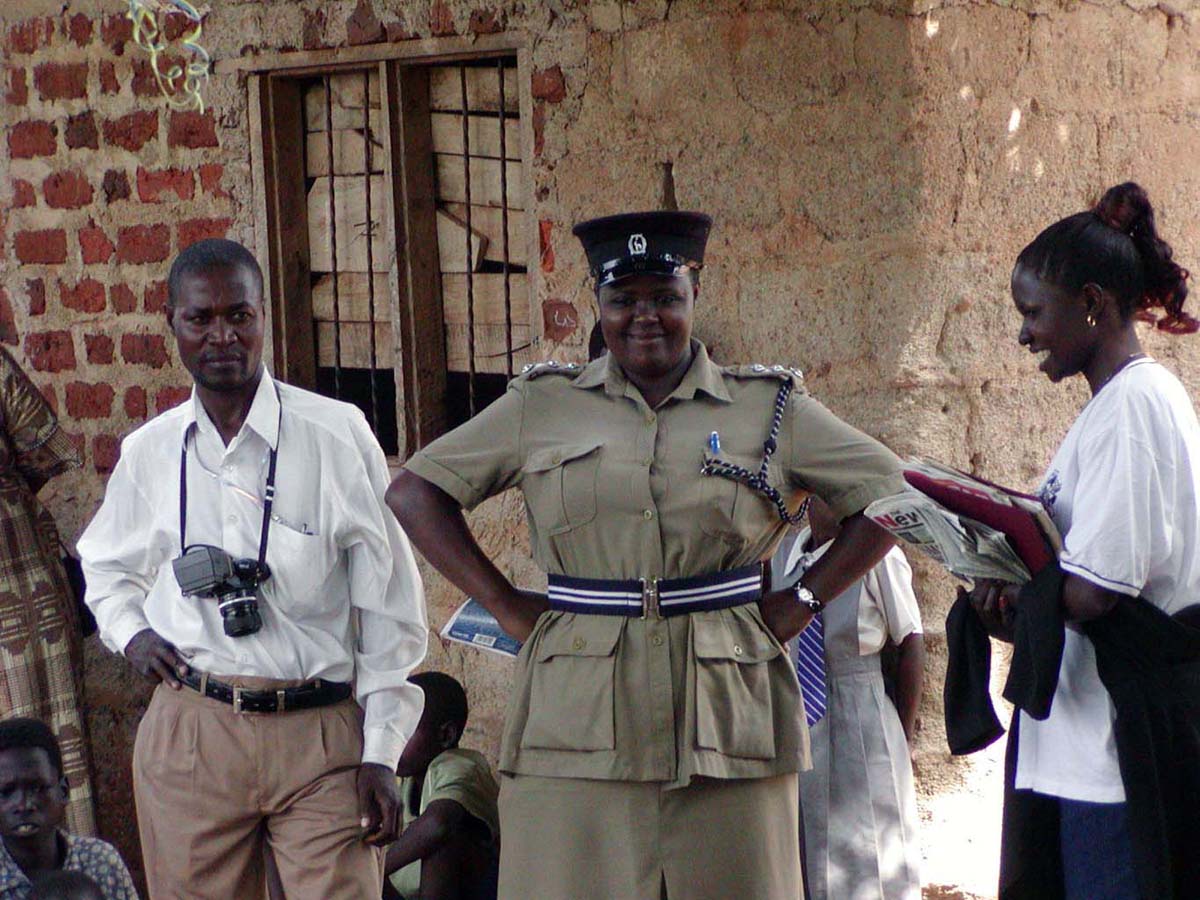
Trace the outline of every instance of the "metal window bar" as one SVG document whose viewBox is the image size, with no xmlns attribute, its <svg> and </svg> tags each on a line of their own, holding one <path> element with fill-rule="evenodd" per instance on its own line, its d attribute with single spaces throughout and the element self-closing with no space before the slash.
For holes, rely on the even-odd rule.
<svg viewBox="0 0 1200 900">
<path fill-rule="evenodd" d="M 369 364 L 371 423 L 373 432 L 378 433 L 380 421 L 376 373 L 378 368 L 376 340 L 375 287 L 373 246 L 375 237 L 375 225 L 372 212 L 372 147 L 370 89 L 370 69 L 362 72 L 363 84 L 363 120 L 364 172 L 367 263 Z M 333 170 L 332 155 L 330 161 L 331 179 Z M 335 292 L 335 321 L 337 317 L 336 296 Z M 332 122 L 328 133 L 332 134 Z"/>
<path fill-rule="evenodd" d="M 496 70 L 498 80 L 499 112 L 499 145 L 501 188 L 501 219 L 505 336 L 506 374 L 511 378 L 514 370 L 513 354 L 510 269 L 508 221 L 507 151 L 506 142 L 506 101 L 505 92 L 504 59 L 497 59 Z"/>
<path fill-rule="evenodd" d="M 335 195 L 334 132 L 332 93 L 332 79 L 328 73 L 323 78 L 326 136 L 327 164 L 327 176 L 329 180 L 328 200 L 330 241 L 330 257 L 334 343 L 334 398 L 340 400 L 342 396 L 341 385 L 341 346 L 340 323 L 339 274 L 337 251 L 337 229 Z M 368 199 L 369 197 L 369 171 L 368 173 Z"/>
<path fill-rule="evenodd" d="M 462 127 L 465 200 L 465 217 L 467 308 L 468 403 L 469 416 L 474 416 L 476 412 L 475 382 L 476 374 L 474 320 L 474 280 L 473 275 L 474 265 L 471 197 L 470 141 L 469 129 L 470 119 L 470 108 L 468 96 L 466 67 L 460 67 L 460 81 L 462 105 Z"/>
</svg>

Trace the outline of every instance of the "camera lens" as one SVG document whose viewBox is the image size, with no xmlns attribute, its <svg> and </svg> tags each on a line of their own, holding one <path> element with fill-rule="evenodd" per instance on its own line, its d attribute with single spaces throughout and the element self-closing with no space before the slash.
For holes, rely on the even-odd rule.
<svg viewBox="0 0 1200 900">
<path fill-rule="evenodd" d="M 232 637 L 239 637 L 258 632 L 262 626 L 262 621 L 255 596 L 240 596 L 221 601 L 219 607 L 223 620 L 223 628 L 226 635 Z"/>
</svg>

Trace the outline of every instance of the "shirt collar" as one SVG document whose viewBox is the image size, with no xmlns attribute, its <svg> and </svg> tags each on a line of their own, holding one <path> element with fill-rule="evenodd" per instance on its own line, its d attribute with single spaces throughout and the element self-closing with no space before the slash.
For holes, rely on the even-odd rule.
<svg viewBox="0 0 1200 900">
<path fill-rule="evenodd" d="M 0 897 L 7 897 L 16 893 L 19 888 L 32 888 L 31 882 L 12 857 L 4 843 L 0 839 Z M 57 835 L 65 849 L 63 856 L 63 869 L 69 868 L 74 845 L 69 833 L 59 829 Z"/>
<path fill-rule="evenodd" d="M 702 391 L 723 402 L 733 402 L 725 385 L 720 368 L 709 358 L 705 345 L 697 339 L 691 339 L 691 346 L 693 353 L 692 363 L 680 383 L 668 397 L 682 399 L 693 399 L 697 391 Z M 585 389 L 603 386 L 608 396 L 622 396 L 634 389 L 611 353 L 605 353 L 602 357 L 592 362 L 572 382 L 573 386 Z"/>
<path fill-rule="evenodd" d="M 265 366 L 243 428 L 247 427 L 258 435 L 272 447 L 276 449 L 279 435 L 280 403 L 275 383 Z M 181 431 L 181 440 L 185 438 L 194 424 L 200 430 L 215 432 L 215 427 L 200 401 L 194 385 L 191 396 L 184 409 L 180 425 Z"/>
</svg>

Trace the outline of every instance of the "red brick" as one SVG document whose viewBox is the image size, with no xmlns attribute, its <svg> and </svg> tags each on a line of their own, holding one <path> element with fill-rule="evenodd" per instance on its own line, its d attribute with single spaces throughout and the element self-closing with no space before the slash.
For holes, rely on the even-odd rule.
<svg viewBox="0 0 1200 900">
<path fill-rule="evenodd" d="M 120 449 L 120 440 L 117 436 L 110 434 L 98 434 L 93 437 L 92 444 L 92 456 L 93 464 L 98 474 L 105 475 L 110 474 L 115 468 L 119 459 Z"/>
<path fill-rule="evenodd" d="M 147 58 L 138 58 L 133 62 L 131 87 L 134 95 L 138 97 L 160 97 L 161 90 L 152 65 Z M 181 70 L 186 69 L 187 61 L 181 57 L 165 54 L 160 57 L 160 71 L 165 72 L 176 66 Z"/>
<path fill-rule="evenodd" d="M 76 369 L 76 361 L 71 334 L 63 329 L 58 331 L 38 332 L 26 334 L 24 345 L 25 355 L 34 370 L 49 372 L 57 372 Z"/>
<path fill-rule="evenodd" d="M 54 264 L 64 263 L 67 257 L 66 234 L 63 229 L 45 229 L 47 230 L 23 231 L 17 232 L 14 237 L 15 254 L 20 262 L 27 264 L 35 263 Z"/>
<path fill-rule="evenodd" d="M 318 49 L 325 46 L 324 33 L 326 18 L 324 11 L 320 9 L 314 10 L 305 10 L 302 27 L 302 45 L 304 49 Z"/>
<path fill-rule="evenodd" d="M 166 225 L 139 225 L 122 228 L 118 231 L 117 251 L 117 261 L 131 263 L 152 263 L 166 260 L 170 252 L 170 228 Z"/>
<path fill-rule="evenodd" d="M 143 295 L 143 309 L 149 313 L 161 313 L 165 311 L 168 298 L 168 283 L 164 281 L 156 281 L 147 286 Z"/>
<path fill-rule="evenodd" d="M 155 396 L 156 413 L 159 414 L 184 402 L 191 397 L 191 387 L 166 387 L 158 390 Z"/>
<path fill-rule="evenodd" d="M 15 53 L 32 54 L 42 47 L 46 47 L 50 45 L 54 29 L 53 19 L 46 17 L 37 17 L 18 23 L 9 30 L 8 37 L 8 46 L 11 52 Z"/>
<path fill-rule="evenodd" d="M 46 313 L 46 292 L 44 279 L 26 279 L 26 292 L 28 304 L 28 315 L 33 316 L 39 316 Z"/>
<path fill-rule="evenodd" d="M 194 148 L 219 147 L 215 131 L 215 120 L 211 110 L 204 113 L 193 111 L 176 111 L 172 112 L 168 128 L 168 147 Z"/>
<path fill-rule="evenodd" d="M 93 33 L 93 22 L 86 14 L 78 13 L 63 20 L 63 30 L 76 45 L 81 47 L 85 46 L 91 41 Z"/>
<path fill-rule="evenodd" d="M 160 21 L 163 35 L 168 44 L 178 42 L 184 35 L 195 29 L 196 23 L 190 17 L 180 12 L 170 11 L 165 15 L 160 17 Z"/>
<path fill-rule="evenodd" d="M 100 62 L 99 73 L 100 77 L 101 91 L 103 94 L 110 95 L 119 93 L 120 89 L 120 84 L 116 74 L 115 64 L 109 60 L 104 60 Z"/>
<path fill-rule="evenodd" d="M 57 152 L 57 128 L 49 122 L 41 121 L 23 121 L 15 124 L 8 133 L 8 144 L 12 159 L 26 159 L 41 156 L 51 156 Z"/>
<path fill-rule="evenodd" d="M 178 227 L 179 250 L 183 249 L 198 241 L 208 238 L 224 238 L 232 222 L 230 218 L 200 218 L 180 223 Z"/>
<path fill-rule="evenodd" d="M 552 241 L 552 235 L 553 225 L 552 221 L 543 219 L 539 221 L 540 258 L 542 271 L 548 273 L 553 272 L 555 267 L 555 256 Z"/>
<path fill-rule="evenodd" d="M 77 419 L 97 419 L 110 417 L 112 410 L 112 405 L 115 394 L 113 387 L 107 383 L 88 383 L 76 381 L 67 384 L 65 393 L 67 413 Z"/>
<path fill-rule="evenodd" d="M 106 334 L 88 334 L 84 336 L 87 360 L 89 363 L 101 365 L 111 364 L 114 359 L 114 341 Z"/>
<path fill-rule="evenodd" d="M 27 74 L 24 68 L 14 67 L 9 69 L 9 86 L 5 101 L 12 106 L 25 106 L 28 101 L 28 89 Z"/>
<path fill-rule="evenodd" d="M 130 313 L 137 310 L 137 298 L 131 289 L 126 284 L 114 284 L 109 287 L 109 297 L 113 310 L 118 313 Z"/>
<path fill-rule="evenodd" d="M 375 14 L 370 0 L 359 0 L 353 12 L 346 21 L 347 42 L 351 45 L 358 45 L 378 42 L 384 39 L 385 32 L 379 19 Z"/>
<path fill-rule="evenodd" d="M 534 156 L 541 156 L 544 149 L 544 129 L 546 113 L 546 104 L 543 102 L 535 102 L 534 107 L 532 120 L 534 136 Z"/>
<path fill-rule="evenodd" d="M 14 178 L 12 179 L 13 197 L 13 208 L 24 208 L 36 205 L 37 201 L 34 186 L 26 180 Z"/>
<path fill-rule="evenodd" d="M 94 113 L 88 109 L 88 111 L 68 117 L 64 133 L 64 138 L 68 149 L 77 149 L 82 148 L 99 149 L 99 136 Z"/>
<path fill-rule="evenodd" d="M 18 335 L 12 307 L 7 291 L 0 286 L 0 342 L 15 346 L 18 342 Z"/>
<path fill-rule="evenodd" d="M 389 22 L 385 27 L 385 34 L 387 42 L 396 42 L 414 39 L 420 36 L 418 33 L 408 29 L 404 19 L 401 18 L 393 22 Z"/>
<path fill-rule="evenodd" d="M 57 209 L 78 209 L 91 203 L 93 196 L 93 190 L 88 180 L 83 174 L 73 171 L 51 173 L 42 183 L 42 194 L 48 206 Z"/>
<path fill-rule="evenodd" d="M 532 94 L 535 99 L 544 100 L 551 103 L 561 102 L 566 97 L 566 90 L 564 77 L 560 67 L 556 65 L 552 67 L 534 72 L 531 81 Z"/>
<path fill-rule="evenodd" d="M 231 198 L 231 194 L 221 186 L 225 166 L 219 163 L 211 163 L 198 166 L 198 173 L 202 189 L 208 195 L 221 198 Z"/>
<path fill-rule="evenodd" d="M 105 121 L 103 125 L 103 132 L 106 143 L 134 152 L 141 150 L 148 142 L 158 135 L 158 113 L 152 110 L 138 110 L 116 119 Z"/>
<path fill-rule="evenodd" d="M 90 224 L 79 230 L 78 235 L 82 258 L 84 264 L 99 264 L 108 263 L 116 249 L 103 229 Z"/>
<path fill-rule="evenodd" d="M 71 288 L 60 280 L 58 284 L 61 305 L 66 308 L 88 313 L 96 313 L 103 312 L 106 306 L 104 285 L 94 279 L 88 278 L 81 281 Z"/>
<path fill-rule="evenodd" d="M 148 407 L 146 391 L 143 386 L 134 386 L 126 389 L 123 402 L 125 413 L 130 419 L 146 419 L 148 414 Z"/>
<path fill-rule="evenodd" d="M 139 199 L 144 202 L 162 202 L 162 192 L 171 191 L 178 200 L 189 200 L 193 198 L 195 189 L 195 179 L 192 170 L 172 168 L 168 169 L 149 170 L 139 166 L 136 178 Z"/>
<path fill-rule="evenodd" d="M 436 0 L 430 5 L 429 16 L 430 31 L 433 36 L 450 36 L 456 34 L 454 23 L 453 13 L 443 0 Z"/>
<path fill-rule="evenodd" d="M 39 387 L 39 391 L 57 417 L 59 413 L 58 399 L 56 389 L 52 384 L 44 384 Z"/>
<path fill-rule="evenodd" d="M 80 99 L 86 97 L 87 91 L 88 63 L 67 63 L 45 62 L 34 67 L 33 78 L 34 84 L 43 100 Z"/>
<path fill-rule="evenodd" d="M 127 200 L 131 195 L 131 189 L 127 174 L 119 170 L 106 170 L 103 180 L 102 187 L 105 194 L 106 202 L 110 204 L 118 200 Z"/>
<path fill-rule="evenodd" d="M 121 336 L 121 356 L 126 363 L 138 365 L 145 365 L 155 369 L 162 368 L 167 362 L 168 356 L 165 338 L 162 334 L 127 334 Z"/>
<path fill-rule="evenodd" d="M 124 13 L 115 13 L 105 17 L 101 23 L 101 38 L 115 56 L 122 56 L 127 42 L 132 39 L 132 23 Z"/>
<path fill-rule="evenodd" d="M 473 34 L 489 34 L 502 32 L 504 19 L 502 14 L 492 7 L 487 9 L 477 9 L 472 11 L 468 25 L 468 31 Z"/>
</svg>

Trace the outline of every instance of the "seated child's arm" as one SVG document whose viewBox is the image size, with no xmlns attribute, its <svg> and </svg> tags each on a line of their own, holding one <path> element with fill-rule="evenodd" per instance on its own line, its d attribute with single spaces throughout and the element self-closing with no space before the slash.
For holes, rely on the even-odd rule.
<svg viewBox="0 0 1200 900">
<path fill-rule="evenodd" d="M 385 862 L 385 874 L 389 876 L 412 862 L 430 857 L 443 847 L 458 832 L 472 827 L 472 822 L 482 826 L 463 806 L 454 800 L 438 799 L 429 804 L 425 811 L 410 824 L 387 850 Z"/>
</svg>

